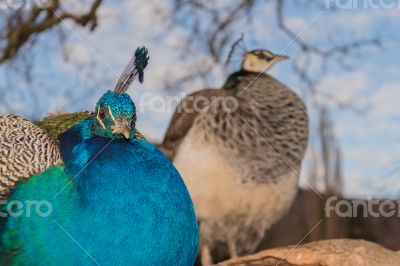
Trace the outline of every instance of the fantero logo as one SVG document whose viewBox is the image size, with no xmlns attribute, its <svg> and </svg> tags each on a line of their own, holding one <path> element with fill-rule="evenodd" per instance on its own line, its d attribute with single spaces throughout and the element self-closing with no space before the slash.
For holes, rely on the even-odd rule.
<svg viewBox="0 0 400 266">
<path fill-rule="evenodd" d="M 369 197 L 365 200 L 357 199 L 347 200 L 349 199 L 340 199 L 339 201 L 337 196 L 333 196 L 327 199 L 325 207 L 325 212 L 326 217 L 331 217 L 332 213 L 334 213 L 339 217 L 355 218 L 360 216 L 365 217 L 386 217 L 384 218 L 396 216 L 400 218 L 400 200 L 395 201 L 389 200 L 380 200 Z"/>
<path fill-rule="evenodd" d="M 354 9 L 354 10 L 359 9 L 390 9 L 399 8 L 400 6 L 400 0 L 325 0 L 325 8 L 328 9 L 345 9 L 349 10 Z"/>
<path fill-rule="evenodd" d="M 0 200 L 0 205 L 3 206 L 0 210 L 0 217 L 19 217 L 23 216 L 28 218 L 32 216 L 47 217 L 51 215 L 53 211 L 52 205 L 49 201 L 43 200 L 40 201 L 36 200 L 31 200 L 21 201 L 13 200 L 9 202 L 5 200 Z"/>
</svg>

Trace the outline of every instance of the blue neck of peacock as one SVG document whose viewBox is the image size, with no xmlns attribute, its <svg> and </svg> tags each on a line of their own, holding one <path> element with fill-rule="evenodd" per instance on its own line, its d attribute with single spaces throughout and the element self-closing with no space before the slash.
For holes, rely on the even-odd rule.
<svg viewBox="0 0 400 266">
<path fill-rule="evenodd" d="M 120 198 L 129 198 L 131 192 L 128 188 L 133 186 L 134 179 L 130 164 L 134 163 L 132 149 L 132 142 L 124 139 L 109 139 L 92 135 L 92 126 L 93 120 L 89 118 L 76 125 L 64 133 L 60 137 L 60 147 L 61 153 L 65 166 L 65 172 L 70 176 L 77 188 L 83 200 L 87 205 L 98 204 L 105 200 L 109 201 L 117 192 Z M 102 176 L 97 173 L 104 173 Z"/>
</svg>

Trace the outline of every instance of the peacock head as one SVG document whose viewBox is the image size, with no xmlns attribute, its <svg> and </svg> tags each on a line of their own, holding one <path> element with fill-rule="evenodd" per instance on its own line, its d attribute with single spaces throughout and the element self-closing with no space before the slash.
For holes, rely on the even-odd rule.
<svg viewBox="0 0 400 266">
<path fill-rule="evenodd" d="M 95 120 L 93 127 L 94 133 L 98 136 L 108 138 L 117 138 L 122 136 L 126 139 L 129 139 L 134 136 L 136 120 L 136 108 L 130 96 L 124 92 L 120 94 L 109 91 L 102 96 L 96 105 Z"/>
<path fill-rule="evenodd" d="M 138 47 L 133 58 L 125 69 L 118 82 L 113 92 L 109 91 L 102 96 L 96 105 L 95 117 L 92 129 L 95 135 L 106 138 L 122 138 L 129 139 L 134 138 L 136 119 L 136 108 L 130 96 L 126 92 L 135 79 L 138 77 L 140 82 L 143 83 L 143 74 L 149 60 L 148 51 L 145 47 Z"/>
<path fill-rule="evenodd" d="M 288 56 L 279 54 L 275 54 L 268 50 L 264 49 L 259 49 L 250 51 L 244 53 L 242 64 L 242 69 L 247 71 L 261 73 L 266 71 L 270 69 L 277 63 L 284 60 L 288 59 Z"/>
</svg>

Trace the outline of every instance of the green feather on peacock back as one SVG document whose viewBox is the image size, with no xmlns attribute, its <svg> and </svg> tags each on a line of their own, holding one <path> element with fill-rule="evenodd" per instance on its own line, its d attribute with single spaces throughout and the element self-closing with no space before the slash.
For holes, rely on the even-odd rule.
<svg viewBox="0 0 400 266">
<path fill-rule="evenodd" d="M 90 117 L 94 113 L 90 112 L 79 112 L 75 113 L 67 113 L 61 114 L 51 115 L 41 120 L 34 123 L 41 128 L 46 131 L 49 136 L 54 140 L 58 141 L 58 137 L 59 135 L 78 123 L 83 120 Z"/>
<path fill-rule="evenodd" d="M 90 117 L 95 114 L 93 112 L 85 111 L 86 112 L 67 113 L 51 115 L 39 121 L 34 122 L 37 126 L 41 128 L 54 140 L 58 142 L 58 136 L 62 133 L 66 131 L 73 126 L 77 124 L 83 120 Z M 136 138 L 141 139 L 146 139 L 140 132 L 136 130 L 135 133 Z"/>
</svg>

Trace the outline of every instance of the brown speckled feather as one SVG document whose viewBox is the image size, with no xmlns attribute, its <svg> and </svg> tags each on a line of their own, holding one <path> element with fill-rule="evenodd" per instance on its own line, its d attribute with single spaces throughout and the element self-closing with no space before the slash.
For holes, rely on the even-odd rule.
<svg viewBox="0 0 400 266">
<path fill-rule="evenodd" d="M 212 97 L 225 96 L 229 96 L 230 94 L 228 91 L 219 89 L 205 89 L 200 91 L 195 92 L 187 96 L 180 102 L 175 111 L 173 115 L 163 141 L 160 148 L 169 159 L 172 160 L 176 153 L 177 148 L 192 126 L 194 121 L 199 114 L 208 107 L 203 101 L 198 101 L 197 104 L 199 110 L 194 110 L 194 103 L 194 99 L 198 98 L 200 99 L 202 98 L 211 101 Z"/>
<path fill-rule="evenodd" d="M 28 178 L 33 175 L 41 172 L 50 166 L 61 163 L 61 158 L 57 144 L 52 138 L 48 136 L 44 130 L 40 128 L 32 122 L 16 115 L 9 114 L 0 116 L 0 199 L 6 198 L 12 190 L 16 183 L 23 178 Z"/>
</svg>

